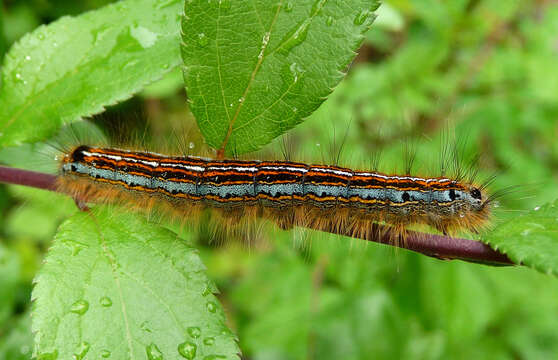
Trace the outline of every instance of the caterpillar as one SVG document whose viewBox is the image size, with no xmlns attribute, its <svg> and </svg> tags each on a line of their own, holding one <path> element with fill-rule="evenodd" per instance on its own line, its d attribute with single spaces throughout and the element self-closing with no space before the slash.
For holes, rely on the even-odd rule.
<svg viewBox="0 0 558 360">
<path fill-rule="evenodd" d="M 426 178 L 407 175 L 390 175 L 378 172 L 361 171 L 335 166 L 314 165 L 291 161 L 221 160 L 190 156 L 169 156 L 151 152 L 141 152 L 122 149 L 81 145 L 62 155 L 57 185 L 61 191 L 77 199 L 106 203 L 125 200 L 141 210 L 159 205 L 178 217 L 186 217 L 207 208 L 216 211 L 232 222 L 259 217 L 272 219 L 282 228 L 308 224 L 329 224 L 334 228 L 349 227 L 352 233 L 366 233 L 373 223 L 385 223 L 403 231 L 412 224 L 426 224 L 448 235 L 463 230 L 477 232 L 489 223 L 491 212 L 491 199 L 485 191 L 485 187 L 447 177 Z"/>
</svg>

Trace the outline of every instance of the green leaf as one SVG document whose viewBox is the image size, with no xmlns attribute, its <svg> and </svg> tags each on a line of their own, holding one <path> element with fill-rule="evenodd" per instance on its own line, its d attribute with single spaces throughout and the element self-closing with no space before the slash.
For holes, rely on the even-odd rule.
<svg viewBox="0 0 558 360">
<path fill-rule="evenodd" d="M 37 278 L 34 291 L 33 328 L 35 334 L 35 355 L 46 358 L 58 356 L 58 359 L 82 358 L 95 359 L 109 356 L 114 359 L 177 359 L 183 357 L 187 359 L 200 359 L 212 355 L 235 360 L 239 351 L 233 335 L 224 324 L 223 310 L 212 293 L 215 285 L 206 278 L 205 269 L 196 250 L 167 229 L 148 223 L 139 216 L 123 213 L 117 208 L 100 207 L 90 212 L 77 214 L 62 224 Z"/>
<path fill-rule="evenodd" d="M 539 206 L 525 214 L 514 218 L 499 225 L 491 232 L 481 239 L 495 249 L 507 254 L 514 263 L 526 265 L 544 273 L 558 275 L 558 199 L 553 202 Z"/>
<path fill-rule="evenodd" d="M 64 17 L 49 25 L 40 27 L 20 40 L 7 54 L 2 71 L 2 87 L 0 91 L 0 146 L 5 146 L 41 140 L 51 135 L 63 124 L 103 111 L 104 107 L 126 99 L 146 85 L 161 77 L 179 63 L 178 40 L 180 0 L 126 0 L 74 17 Z"/>
<path fill-rule="evenodd" d="M 363 34 L 370 26 L 374 18 L 373 11 L 379 6 L 375 0 L 335 1 L 320 0 L 314 1 L 282 1 L 258 0 L 249 2 L 193 0 L 186 2 L 182 24 L 182 56 L 184 63 L 184 77 L 192 109 L 207 143 L 211 146 L 229 154 L 254 151 L 299 123 L 319 106 L 343 77 L 363 38 Z"/>
</svg>

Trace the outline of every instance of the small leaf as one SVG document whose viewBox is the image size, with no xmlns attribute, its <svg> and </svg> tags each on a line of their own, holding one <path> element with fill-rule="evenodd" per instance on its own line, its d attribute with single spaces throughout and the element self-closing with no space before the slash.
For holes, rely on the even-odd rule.
<svg viewBox="0 0 558 360">
<path fill-rule="evenodd" d="M 104 107 L 126 99 L 146 85 L 161 77 L 179 63 L 178 40 L 180 0 L 124 0 L 75 17 L 64 17 L 46 26 L 42 26 L 24 37 L 10 49 L 5 58 L 0 91 L 0 146 L 5 146 L 41 140 L 51 135 L 63 124 L 103 111 Z"/>
<path fill-rule="evenodd" d="M 194 354 L 196 359 L 211 355 L 224 355 L 227 359 L 236 358 L 239 351 L 232 334 L 225 326 L 223 310 L 214 296 L 203 291 L 211 284 L 206 277 L 205 268 L 196 251 L 167 229 L 147 223 L 141 217 L 124 213 L 115 208 L 99 207 L 90 212 L 77 214 L 62 224 L 37 278 L 34 291 L 33 328 L 35 334 L 35 353 L 38 357 L 56 353 L 59 359 L 81 358 L 97 359 L 109 356 L 114 359 L 179 359 L 181 353 Z M 207 338 L 214 339 L 210 346 L 203 342 Z M 216 311 L 208 311 L 209 303 Z"/>
<path fill-rule="evenodd" d="M 211 146 L 227 153 L 243 153 L 256 150 L 299 123 L 319 106 L 343 77 L 349 63 L 353 59 L 366 31 L 374 18 L 373 11 L 379 6 L 375 0 L 340 1 L 319 0 L 315 1 L 289 1 L 259 0 L 248 2 L 224 0 L 195 0 L 186 2 L 182 24 L 182 56 L 184 63 L 184 77 L 192 109 L 207 143 Z"/>
<path fill-rule="evenodd" d="M 558 275 L 558 199 L 554 202 L 539 206 L 525 214 L 514 218 L 499 225 L 490 233 L 482 239 L 492 247 L 508 255 L 513 262 L 531 267 L 541 272 L 551 274 Z"/>
</svg>

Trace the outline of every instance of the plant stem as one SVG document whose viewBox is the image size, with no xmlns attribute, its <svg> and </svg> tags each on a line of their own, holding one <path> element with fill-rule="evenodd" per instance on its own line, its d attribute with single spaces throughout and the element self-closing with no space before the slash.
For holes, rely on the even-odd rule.
<svg viewBox="0 0 558 360">
<path fill-rule="evenodd" d="M 403 241 L 394 242 L 393 230 L 388 226 L 375 224 L 367 236 L 358 236 L 350 233 L 350 229 L 333 229 L 310 225 L 308 228 L 361 239 L 406 249 L 439 259 L 450 260 L 457 259 L 472 262 L 494 265 L 514 265 L 506 255 L 494 250 L 487 245 L 480 242 L 466 239 L 409 231 Z M 32 171 L 0 166 L 0 182 L 28 186 L 51 191 L 57 191 L 55 184 L 57 176 Z"/>
<path fill-rule="evenodd" d="M 12 184 L 21 185 L 52 191 L 56 191 L 55 183 L 56 179 L 55 175 L 40 173 L 38 172 L 8 167 L 0 166 L 0 182 Z"/>
</svg>

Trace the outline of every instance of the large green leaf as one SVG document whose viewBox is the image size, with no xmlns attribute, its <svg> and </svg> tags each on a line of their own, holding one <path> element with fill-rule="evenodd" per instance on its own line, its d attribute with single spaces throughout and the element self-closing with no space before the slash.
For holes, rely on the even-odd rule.
<svg viewBox="0 0 558 360">
<path fill-rule="evenodd" d="M 192 110 L 208 144 L 229 154 L 250 152 L 257 149 L 300 122 L 319 106 L 343 77 L 349 63 L 353 59 L 366 31 L 374 18 L 373 11 L 379 6 L 375 0 L 336 1 L 321 0 L 289 1 L 261 0 L 248 1 L 212 0 L 186 1 L 182 23 L 182 56 L 184 63 L 184 76 Z"/>
<path fill-rule="evenodd" d="M 130 214 L 122 214 L 115 208 L 101 207 L 91 212 L 77 214 L 62 224 L 37 278 L 34 291 L 33 330 L 35 334 L 35 353 L 41 358 L 71 359 L 74 354 L 76 359 L 109 357 L 115 359 L 176 359 L 182 357 L 187 359 L 218 358 L 237 358 L 238 349 L 233 335 L 224 324 L 224 313 L 211 291 L 216 287 L 206 278 L 205 269 L 196 251 L 169 230 L 147 223 L 143 218 Z"/>
<path fill-rule="evenodd" d="M 499 225 L 482 239 L 492 247 L 508 255 L 512 261 L 518 264 L 522 264 L 536 269 L 542 272 L 550 274 L 558 275 L 558 200 L 538 207 L 521 216 L 513 218 Z"/>
<path fill-rule="evenodd" d="M 104 106 L 116 103 L 130 97 L 145 85 L 161 77 L 179 63 L 178 34 L 181 2 L 177 0 L 126 0 L 74 17 L 64 17 L 49 25 L 40 27 L 24 37 L 7 52 L 2 73 L 2 86 L 0 90 L 0 146 L 4 146 L 44 139 L 57 130 L 60 125 L 103 111 Z"/>
</svg>

